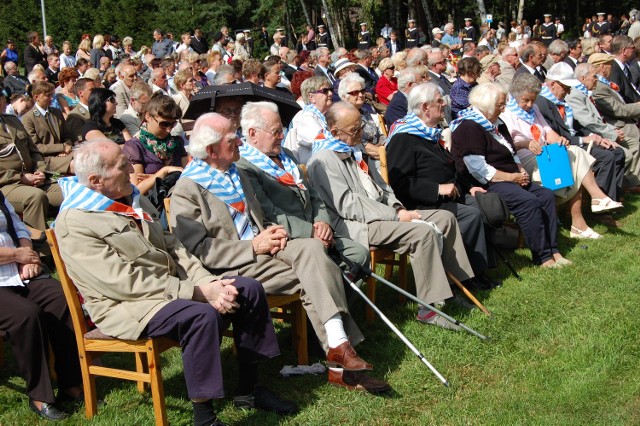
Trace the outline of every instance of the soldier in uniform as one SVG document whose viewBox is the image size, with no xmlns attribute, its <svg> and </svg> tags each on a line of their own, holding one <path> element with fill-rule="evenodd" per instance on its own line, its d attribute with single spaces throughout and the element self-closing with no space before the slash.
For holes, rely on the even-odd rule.
<svg viewBox="0 0 640 426">
<path fill-rule="evenodd" d="M 557 38 L 557 30 L 555 25 L 552 21 L 552 14 L 544 14 L 544 22 L 541 26 L 540 32 L 543 43 L 547 46 L 549 46 L 551 42 Z"/>
<path fill-rule="evenodd" d="M 359 34 L 358 35 L 358 49 L 361 50 L 368 50 L 371 46 L 371 36 L 367 28 L 367 23 L 362 23 L 360 24 L 361 30 Z"/>
<path fill-rule="evenodd" d="M 419 34 L 418 30 L 415 26 L 415 19 L 408 19 L 408 27 L 405 31 L 406 43 L 405 45 L 407 49 L 418 47 Z"/>
<path fill-rule="evenodd" d="M 477 38 L 476 29 L 473 27 L 472 22 L 473 20 L 470 18 L 465 18 L 465 26 L 462 30 L 462 41 L 463 45 L 468 42 L 477 42 L 478 36 Z"/>
<path fill-rule="evenodd" d="M 249 57 L 253 57 L 254 41 L 252 37 L 251 36 L 251 30 L 247 29 L 246 28 L 243 32 L 245 37 L 246 45 L 246 49 L 248 53 Z"/>
<path fill-rule="evenodd" d="M 597 37 L 601 35 L 610 34 L 611 30 L 609 22 L 605 18 L 605 13 L 599 12 L 601 13 L 597 13 L 597 22 L 594 23 L 591 30 L 592 37 Z"/>
<path fill-rule="evenodd" d="M 74 87 L 75 92 L 79 98 L 79 102 L 73 110 L 68 115 L 64 125 L 62 140 L 69 141 L 74 144 L 82 141 L 82 129 L 86 121 L 90 119 L 90 114 L 88 105 L 91 92 L 96 86 L 94 81 L 86 78 L 80 78 L 76 83 Z"/>
<path fill-rule="evenodd" d="M 324 25 L 319 25 L 318 27 L 317 42 L 317 47 L 324 47 L 329 48 L 330 39 L 329 36 L 328 32 L 326 32 L 325 27 Z"/>
</svg>

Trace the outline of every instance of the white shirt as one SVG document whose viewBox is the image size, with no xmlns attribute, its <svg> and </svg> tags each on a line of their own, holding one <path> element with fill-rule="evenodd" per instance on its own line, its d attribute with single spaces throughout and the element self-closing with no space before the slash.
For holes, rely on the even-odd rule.
<svg viewBox="0 0 640 426">
<path fill-rule="evenodd" d="M 0 287 L 17 286 L 25 286 L 20 278 L 16 262 L 11 262 L 6 264 L 0 265 Z M 12 218 L 16 233 L 19 239 L 21 238 L 30 239 L 30 234 L 23 223 L 17 215 L 11 204 L 5 199 L 5 204 Z M 8 232 L 8 225 L 5 215 L 0 213 L 0 247 L 15 248 L 15 245 Z"/>
</svg>

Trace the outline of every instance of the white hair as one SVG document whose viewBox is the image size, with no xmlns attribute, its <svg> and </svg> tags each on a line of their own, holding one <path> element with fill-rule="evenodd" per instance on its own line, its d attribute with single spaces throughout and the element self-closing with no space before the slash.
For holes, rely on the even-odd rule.
<svg viewBox="0 0 640 426">
<path fill-rule="evenodd" d="M 344 101 L 346 101 L 347 92 L 350 91 L 346 88 L 352 83 L 358 83 L 361 85 L 361 89 L 365 89 L 365 82 L 363 78 L 356 72 L 352 72 L 340 80 L 338 91 L 339 98 Z"/>
<path fill-rule="evenodd" d="M 397 79 L 398 89 L 402 91 L 411 83 L 415 83 L 420 77 L 420 73 L 413 67 L 408 67 L 401 71 L 398 75 Z"/>
<path fill-rule="evenodd" d="M 507 95 L 507 91 L 499 85 L 494 83 L 488 83 L 476 86 L 469 94 L 469 104 L 481 111 L 486 116 L 491 116 L 496 112 L 498 99 L 501 94 Z"/>
<path fill-rule="evenodd" d="M 208 154 L 206 150 L 207 147 L 221 142 L 223 135 L 212 127 L 212 119 L 222 117 L 220 114 L 214 113 L 205 113 L 196 120 L 191 136 L 189 140 L 189 144 L 186 148 L 188 152 L 193 158 L 202 159 L 206 158 Z"/>
<path fill-rule="evenodd" d="M 262 111 L 266 110 L 274 112 L 278 115 L 278 108 L 276 104 L 272 102 L 263 101 L 259 102 L 247 102 L 242 108 L 240 123 L 241 125 L 243 136 L 247 137 L 250 128 L 265 128 L 265 121 L 262 114 Z"/>
<path fill-rule="evenodd" d="M 73 162 L 75 173 L 78 178 L 79 183 L 85 185 L 89 183 L 89 176 L 93 174 L 102 177 L 108 177 L 108 170 L 111 165 L 104 162 L 103 153 L 110 145 L 118 146 L 115 142 L 106 138 L 98 138 L 90 141 L 86 141 L 74 148 L 74 157 Z"/>
<path fill-rule="evenodd" d="M 420 113 L 422 105 L 426 103 L 430 103 L 435 101 L 436 94 L 441 93 L 439 88 L 436 84 L 432 83 L 422 83 L 410 91 L 407 101 L 408 111 L 412 112 L 417 115 Z"/>
</svg>

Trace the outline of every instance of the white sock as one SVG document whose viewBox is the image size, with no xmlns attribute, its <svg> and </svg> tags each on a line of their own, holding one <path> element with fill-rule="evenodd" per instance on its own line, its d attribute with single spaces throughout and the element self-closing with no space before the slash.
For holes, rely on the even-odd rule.
<svg viewBox="0 0 640 426">
<path fill-rule="evenodd" d="M 325 322 L 324 326 L 326 331 L 327 336 L 328 344 L 330 348 L 334 348 L 340 345 L 346 341 L 349 341 L 345 331 L 342 319 L 340 314 L 338 313 Z"/>
</svg>

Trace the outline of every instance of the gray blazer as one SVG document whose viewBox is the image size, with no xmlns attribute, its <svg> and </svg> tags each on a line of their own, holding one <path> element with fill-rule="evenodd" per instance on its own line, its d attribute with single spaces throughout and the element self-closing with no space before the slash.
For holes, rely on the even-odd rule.
<svg viewBox="0 0 640 426">
<path fill-rule="evenodd" d="M 347 154 L 342 154 L 327 150 L 321 150 L 312 157 L 308 165 L 308 170 L 310 179 L 326 205 L 332 220 L 332 226 L 336 234 L 344 235 L 365 246 L 369 247 L 368 224 L 377 221 L 398 221 L 397 210 L 404 206 L 397 200 L 392 190 L 384 181 L 377 171 L 373 162 L 369 161 L 369 170 L 380 193 L 380 202 L 369 197 L 358 176 L 357 163 Z"/>
<path fill-rule="evenodd" d="M 578 90 L 571 90 L 569 94 L 565 97 L 565 101 L 573 108 L 574 120 L 590 132 L 595 133 L 610 140 L 615 141 L 617 137 L 616 128 L 611 124 L 604 122 L 594 103 L 589 100 L 585 95 Z"/>
</svg>

